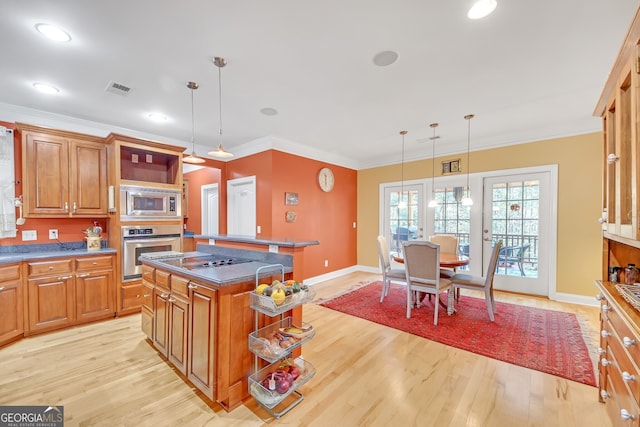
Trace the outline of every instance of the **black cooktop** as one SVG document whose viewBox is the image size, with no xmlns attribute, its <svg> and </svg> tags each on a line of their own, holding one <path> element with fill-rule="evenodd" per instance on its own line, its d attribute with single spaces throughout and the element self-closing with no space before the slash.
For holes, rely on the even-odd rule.
<svg viewBox="0 0 640 427">
<path fill-rule="evenodd" d="M 225 257 L 217 255 L 213 255 L 209 256 L 204 256 L 185 258 L 164 260 L 165 263 L 190 270 L 209 268 L 216 268 L 251 262 L 252 260 L 243 258 L 233 257 Z"/>
</svg>

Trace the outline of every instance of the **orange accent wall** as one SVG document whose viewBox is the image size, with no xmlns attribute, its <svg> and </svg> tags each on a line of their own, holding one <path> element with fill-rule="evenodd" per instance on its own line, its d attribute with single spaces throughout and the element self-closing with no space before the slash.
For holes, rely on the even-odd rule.
<svg viewBox="0 0 640 427">
<path fill-rule="evenodd" d="M 201 196 L 200 189 L 202 185 L 219 184 L 219 194 L 222 194 L 221 175 L 222 170 L 215 168 L 206 167 L 184 174 L 184 179 L 188 179 L 188 216 L 184 221 L 187 226 L 186 229 L 192 231 L 196 234 L 200 234 L 202 221 L 201 214 Z M 220 223 L 226 223 L 226 209 L 224 209 L 225 213 L 225 222 L 221 219 Z M 219 200 L 224 200 L 220 195 Z"/>
<path fill-rule="evenodd" d="M 303 279 L 354 266 L 357 261 L 357 230 L 352 226 L 357 217 L 357 170 L 350 169 L 274 150 L 242 158 L 227 163 L 227 179 L 234 179 L 252 175 L 256 175 L 257 197 L 257 225 L 261 226 L 261 236 L 275 239 L 318 240 L 321 244 L 305 248 L 304 255 L 305 277 L 296 279 Z M 326 193 L 320 189 L 317 179 L 318 172 L 324 167 L 331 167 L 335 176 L 335 186 L 333 191 Z M 285 205 L 285 192 L 298 193 L 298 205 Z M 287 222 L 285 218 L 288 210 L 296 213 L 296 222 Z M 324 266 L 324 260 L 328 260 L 328 267 Z"/>
</svg>

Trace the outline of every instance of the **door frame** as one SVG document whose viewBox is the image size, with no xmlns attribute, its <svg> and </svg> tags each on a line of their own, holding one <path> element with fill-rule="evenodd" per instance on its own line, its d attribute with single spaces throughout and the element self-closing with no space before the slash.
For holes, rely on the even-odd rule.
<svg viewBox="0 0 640 427">
<path fill-rule="evenodd" d="M 549 223 L 547 231 L 549 239 L 545 249 L 548 254 L 548 298 L 557 300 L 557 249 L 558 227 L 558 164 L 553 164 L 529 167 L 477 172 L 469 175 L 470 196 L 475 201 L 471 208 L 471 228 L 472 232 L 470 236 L 471 259 L 483 260 L 482 242 L 484 182 L 485 178 L 545 172 L 549 172 L 549 200 L 548 207 Z M 433 214 L 427 206 L 427 195 L 431 195 L 432 179 L 437 186 L 467 177 L 460 174 L 455 176 L 447 175 L 435 178 L 427 177 L 408 181 L 404 181 L 404 185 L 422 184 L 424 193 L 424 207 L 422 215 L 423 233 L 426 236 L 433 231 Z M 386 209 L 385 202 L 385 188 L 401 186 L 401 181 L 379 183 L 379 221 L 378 234 L 385 234 Z M 486 262 L 471 262 L 469 273 L 480 277 L 486 274 Z"/>
<path fill-rule="evenodd" d="M 239 234 L 232 231 L 236 229 L 236 225 L 238 218 L 247 218 L 247 212 L 250 216 L 248 220 L 252 223 L 252 233 L 245 235 L 255 237 L 256 233 L 257 213 L 256 175 L 227 180 L 227 234 Z M 233 199 L 236 197 L 236 188 L 248 184 L 249 184 L 254 197 L 250 213 L 245 211 L 238 215 L 234 212 L 235 206 Z"/>
<path fill-rule="evenodd" d="M 201 185 L 201 233 L 206 235 L 209 234 L 218 234 L 219 230 L 219 193 L 219 183 L 214 183 L 212 184 Z M 207 226 L 208 222 L 209 211 L 208 210 L 207 195 L 213 192 L 217 193 L 217 197 L 218 201 L 217 205 L 217 209 L 215 213 L 218 219 L 217 230 L 209 230 Z"/>
</svg>

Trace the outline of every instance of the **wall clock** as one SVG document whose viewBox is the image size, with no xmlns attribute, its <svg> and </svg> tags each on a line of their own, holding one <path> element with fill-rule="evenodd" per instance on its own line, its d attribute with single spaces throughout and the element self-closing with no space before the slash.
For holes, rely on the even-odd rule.
<svg viewBox="0 0 640 427">
<path fill-rule="evenodd" d="M 330 168 L 325 167 L 321 169 L 318 175 L 318 181 L 321 188 L 324 192 L 329 192 L 333 189 L 334 185 L 334 174 Z"/>
</svg>

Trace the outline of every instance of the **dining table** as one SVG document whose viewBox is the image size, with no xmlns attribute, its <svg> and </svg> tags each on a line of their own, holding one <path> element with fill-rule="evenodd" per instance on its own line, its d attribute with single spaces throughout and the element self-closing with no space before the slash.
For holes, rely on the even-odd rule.
<svg viewBox="0 0 640 427">
<path fill-rule="evenodd" d="M 439 262 L 441 268 L 451 268 L 455 271 L 456 268 L 469 264 L 469 257 L 465 255 L 441 252 Z M 450 315 L 455 312 L 455 308 L 443 303 L 438 296 L 438 301 L 443 307 L 447 309 L 447 314 Z M 404 264 L 404 258 L 399 254 L 392 254 L 392 259 L 396 262 Z M 418 298 L 418 305 L 421 298 Z"/>
</svg>

